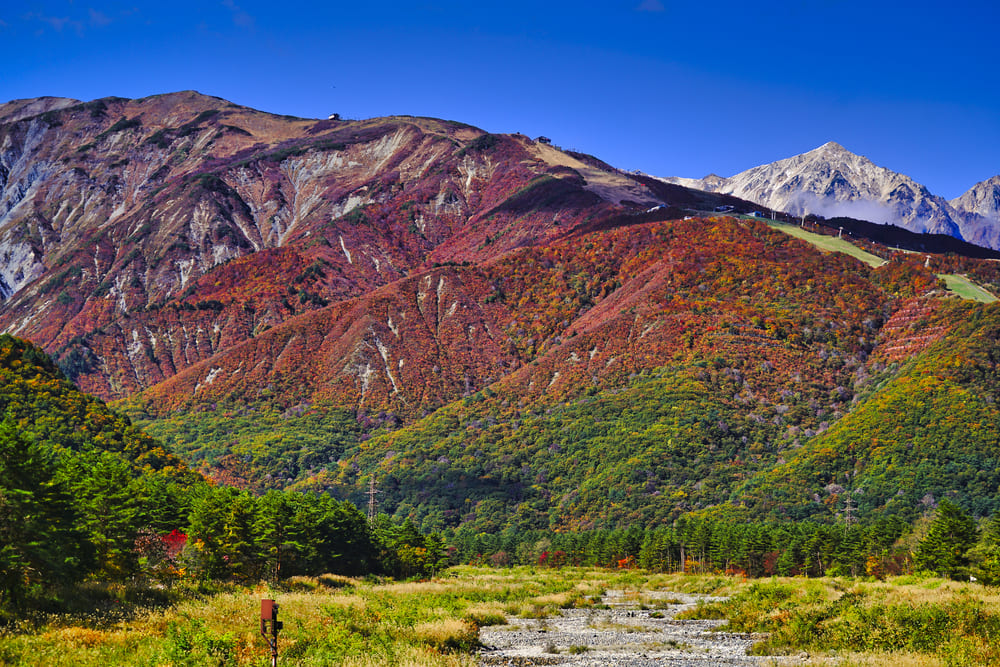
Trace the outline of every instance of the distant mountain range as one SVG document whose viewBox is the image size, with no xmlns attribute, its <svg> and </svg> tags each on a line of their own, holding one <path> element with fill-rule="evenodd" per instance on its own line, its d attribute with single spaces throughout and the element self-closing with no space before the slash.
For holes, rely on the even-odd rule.
<svg viewBox="0 0 1000 667">
<path fill-rule="evenodd" d="M 376 480 L 380 507 L 429 527 L 596 527 L 668 521 L 686 511 L 731 511 L 756 516 L 838 518 L 849 491 L 862 518 L 886 511 L 913 518 L 942 496 L 954 497 L 982 515 L 1000 506 L 998 306 L 955 299 L 937 273 L 1000 292 L 1000 269 L 978 249 L 954 239 L 849 221 L 809 233 L 855 236 L 868 263 L 785 234 L 800 230 L 747 215 L 763 206 L 725 191 L 721 178 L 711 192 L 619 170 L 597 159 L 520 135 L 491 134 L 463 123 L 405 116 L 359 120 L 281 117 L 189 91 L 134 100 L 41 98 L 0 104 L 0 329 L 34 341 L 84 390 L 119 402 L 140 426 L 215 480 L 259 489 L 290 487 L 328 492 L 363 504 L 369 480 Z M 804 182 L 825 168 L 830 176 L 818 192 L 866 193 L 920 200 L 939 229 L 972 233 L 955 206 L 832 145 L 824 159 L 773 170 Z M 988 183 L 964 204 L 984 221 L 992 211 Z"/>
<path fill-rule="evenodd" d="M 848 217 L 899 226 L 915 232 L 944 233 L 981 246 L 1000 249 L 1000 175 L 979 183 L 961 197 L 948 201 L 929 192 L 927 188 L 907 176 L 876 165 L 866 158 L 852 153 L 834 141 L 806 153 L 750 169 L 729 178 L 710 175 L 702 179 L 671 177 L 662 180 L 710 192 L 730 194 L 768 208 L 800 216 L 811 213 L 826 217 Z"/>
</svg>

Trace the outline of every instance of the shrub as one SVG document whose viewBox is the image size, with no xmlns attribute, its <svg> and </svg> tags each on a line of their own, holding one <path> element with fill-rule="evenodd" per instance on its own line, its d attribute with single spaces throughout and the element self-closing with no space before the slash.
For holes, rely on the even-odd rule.
<svg viewBox="0 0 1000 667">
<path fill-rule="evenodd" d="M 475 624 L 468 621 L 453 619 L 443 619 L 435 621 L 421 623 L 415 626 L 413 632 L 416 639 L 439 650 L 455 650 L 469 652 L 479 647 L 478 628 Z"/>
<path fill-rule="evenodd" d="M 500 143 L 500 138 L 498 135 L 486 133 L 472 141 L 467 145 L 465 150 L 469 152 L 482 152 L 491 149 Z"/>
<path fill-rule="evenodd" d="M 205 628 L 204 620 L 188 619 L 187 623 L 177 622 L 169 623 L 167 631 L 167 654 L 173 665 L 210 665 L 216 667 L 226 667 L 236 664 L 236 641 L 231 633 L 216 634 Z"/>
</svg>

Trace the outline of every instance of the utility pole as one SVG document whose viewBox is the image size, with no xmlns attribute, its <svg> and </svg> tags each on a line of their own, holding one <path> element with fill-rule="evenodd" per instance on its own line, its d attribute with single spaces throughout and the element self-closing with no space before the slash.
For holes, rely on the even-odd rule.
<svg viewBox="0 0 1000 667">
<path fill-rule="evenodd" d="M 369 525 L 372 524 L 376 515 L 376 495 L 378 491 L 376 487 L 375 477 L 374 472 L 370 478 L 368 493 L 368 504 L 367 517 Z"/>
</svg>

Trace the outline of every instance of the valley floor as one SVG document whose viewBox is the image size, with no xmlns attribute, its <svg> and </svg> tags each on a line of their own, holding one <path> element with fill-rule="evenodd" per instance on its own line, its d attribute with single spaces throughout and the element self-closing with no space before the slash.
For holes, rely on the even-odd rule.
<svg viewBox="0 0 1000 667">
<path fill-rule="evenodd" d="M 654 666 L 693 667 L 710 665 L 739 666 L 776 664 L 774 659 L 747 655 L 748 650 L 756 638 L 748 633 L 729 633 L 718 630 L 726 622 L 722 620 L 676 619 L 677 613 L 695 608 L 699 602 L 720 601 L 710 596 L 679 594 L 664 591 L 608 590 L 598 606 L 582 609 L 567 609 L 550 618 L 530 619 L 510 618 L 507 625 L 482 628 L 479 638 L 485 647 L 479 661 L 480 666 L 569 664 L 590 667 L 650 667 Z M 779 664 L 799 664 L 798 658 L 783 658 Z"/>
<path fill-rule="evenodd" d="M 37 617 L 0 628 L 0 664 L 14 666 L 112 667 L 117 665 L 253 667 L 270 665 L 268 650 L 257 629 L 261 598 L 278 601 L 284 626 L 279 641 L 280 666 L 344 665 L 351 667 L 480 667 L 566 664 L 593 667 L 825 665 L 843 667 L 956 667 L 1000 664 L 1000 594 L 991 588 L 928 577 L 900 577 L 888 582 L 845 578 L 775 578 L 758 580 L 713 574 L 689 575 L 586 568 L 491 568 L 453 567 L 430 581 L 403 582 L 324 575 L 250 586 L 181 582 L 169 590 L 130 589 L 121 585 L 86 584 L 72 594 L 92 607 L 89 611 Z"/>
</svg>

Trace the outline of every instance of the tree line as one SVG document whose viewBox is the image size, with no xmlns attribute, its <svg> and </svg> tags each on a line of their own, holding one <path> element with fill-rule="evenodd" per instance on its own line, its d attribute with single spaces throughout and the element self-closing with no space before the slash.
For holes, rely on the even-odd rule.
<svg viewBox="0 0 1000 667">
<path fill-rule="evenodd" d="M 44 601 L 52 588 L 89 579 L 105 581 L 141 581 L 168 586 L 181 577 L 245 582 L 329 573 L 349 575 L 384 574 L 399 577 L 426 576 L 444 565 L 445 545 L 439 536 L 421 534 L 411 522 L 393 523 L 384 515 L 372 523 L 350 502 L 337 500 L 328 495 L 275 490 L 259 496 L 231 487 L 214 485 L 191 473 L 171 470 L 138 469 L 119 453 L 91 449 L 78 452 L 28 438 L 8 417 L 0 428 L 0 614 Z"/>
<path fill-rule="evenodd" d="M 686 515 L 668 525 L 574 532 L 507 530 L 491 534 L 460 528 L 448 534 L 457 561 L 498 566 L 517 565 L 561 566 L 636 567 L 658 572 L 725 573 L 752 576 L 848 576 L 881 578 L 912 572 L 929 572 L 957 579 L 972 578 L 986 584 L 1000 584 L 1000 512 L 978 523 L 957 505 L 944 498 L 928 521 L 914 525 L 896 516 L 885 516 L 864 524 L 834 524 L 809 521 L 744 523 L 729 517 Z"/>
</svg>

